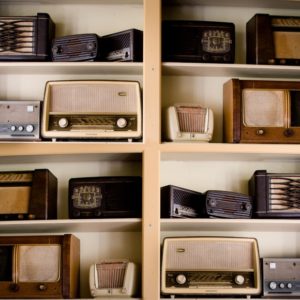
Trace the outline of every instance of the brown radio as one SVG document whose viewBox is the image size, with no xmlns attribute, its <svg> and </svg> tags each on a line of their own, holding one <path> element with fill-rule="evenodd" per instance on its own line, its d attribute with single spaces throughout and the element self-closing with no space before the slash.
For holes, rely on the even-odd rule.
<svg viewBox="0 0 300 300">
<path fill-rule="evenodd" d="M 34 219 L 57 219 L 57 178 L 47 169 L 37 169 L 32 171 L 8 171 L 0 172 L 0 220 Z"/>
<path fill-rule="evenodd" d="M 26 236 L 0 236 L 0 259 L 1 263 L 0 272 L 0 298 L 74 298 L 79 296 L 79 279 L 80 257 L 80 242 L 78 238 L 70 234 L 64 235 Z"/>
<path fill-rule="evenodd" d="M 294 16 L 276 16 L 265 14 L 256 14 L 248 21 L 246 27 L 247 63 L 252 64 L 273 64 L 296 65 L 300 65 L 300 49 L 299 45 L 300 41 L 300 17 Z"/>
<path fill-rule="evenodd" d="M 258 217 L 273 218 L 279 217 L 280 218 L 300 218 L 300 173 L 269 173 L 265 170 L 256 170 L 249 181 L 249 193 L 252 195 L 254 204 L 254 215 Z"/>
<path fill-rule="evenodd" d="M 172 295 L 254 295 L 261 293 L 260 267 L 260 263 L 257 240 L 253 238 L 210 237 L 169 237 L 164 239 L 163 244 L 161 280 L 161 290 L 163 294 Z"/>
<path fill-rule="evenodd" d="M 0 30 L 1 34 L 0 39 L 0 61 L 40 61 L 49 60 L 50 56 L 50 50 L 52 38 L 54 37 L 55 31 L 55 25 L 47 13 L 38 13 L 36 16 L 0 17 Z"/>
<path fill-rule="evenodd" d="M 232 143 L 300 143 L 300 82 L 292 81 L 278 81 L 246 80 L 232 79 L 224 84 L 223 93 L 223 111 L 224 115 L 223 124 L 224 141 Z"/>
</svg>

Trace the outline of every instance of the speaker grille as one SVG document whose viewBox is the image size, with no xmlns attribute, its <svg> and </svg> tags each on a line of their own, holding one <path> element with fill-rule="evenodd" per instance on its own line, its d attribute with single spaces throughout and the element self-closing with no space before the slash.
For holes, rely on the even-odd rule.
<svg viewBox="0 0 300 300">
<path fill-rule="evenodd" d="M 253 241 L 248 241 L 215 239 L 211 240 L 203 238 L 196 238 L 192 239 L 176 239 L 168 241 L 167 245 L 166 260 L 166 269 L 169 270 L 222 270 L 253 270 L 254 266 L 253 255 Z"/>
<path fill-rule="evenodd" d="M 57 113 L 65 112 L 72 113 L 90 113 L 90 114 L 99 112 L 104 113 L 137 113 L 137 98 L 139 94 L 138 85 L 137 83 L 119 82 L 103 82 L 97 83 L 93 82 L 75 83 L 66 82 L 65 84 L 50 84 L 50 113 Z"/>
</svg>

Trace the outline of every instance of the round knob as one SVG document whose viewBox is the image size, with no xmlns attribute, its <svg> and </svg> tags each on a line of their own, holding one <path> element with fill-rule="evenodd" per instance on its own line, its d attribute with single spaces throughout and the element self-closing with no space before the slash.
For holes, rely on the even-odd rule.
<svg viewBox="0 0 300 300">
<path fill-rule="evenodd" d="M 62 48 L 59 46 L 54 46 L 52 50 L 54 54 L 58 54 L 62 53 Z"/>
<path fill-rule="evenodd" d="M 241 207 L 241 210 L 245 211 L 249 211 L 251 208 L 251 204 L 249 203 L 242 203 L 240 207 Z"/>
<path fill-rule="evenodd" d="M 208 206 L 215 207 L 216 207 L 217 203 L 218 202 L 214 199 L 209 199 L 208 204 L 210 205 Z"/>
<path fill-rule="evenodd" d="M 280 283 L 279 286 L 281 289 L 285 288 L 285 284 L 284 283 Z"/>
<path fill-rule="evenodd" d="M 17 129 L 15 125 L 12 125 L 10 128 L 12 132 L 13 130 L 13 132 L 17 130 L 15 129 Z"/>
<path fill-rule="evenodd" d="M 66 128 L 68 126 L 68 122 L 67 118 L 62 118 L 60 119 L 59 119 L 58 123 L 59 127 L 64 128 Z"/>
<path fill-rule="evenodd" d="M 25 128 L 21 125 L 19 126 L 18 127 L 18 131 L 23 131 L 24 129 Z"/>
<path fill-rule="evenodd" d="M 46 285 L 41 283 L 41 284 L 38 285 L 38 290 L 43 291 L 47 290 L 47 289 Z"/>
<path fill-rule="evenodd" d="M 186 283 L 186 276 L 183 274 L 179 274 L 178 276 L 177 274 L 176 281 L 177 283 L 182 285 L 182 284 Z"/>
<path fill-rule="evenodd" d="M 242 275 L 236 275 L 235 278 L 235 283 L 238 285 L 243 285 L 245 281 L 245 277 Z"/>
<path fill-rule="evenodd" d="M 273 281 L 269 283 L 269 287 L 271 290 L 275 290 L 277 287 L 277 286 L 276 282 Z"/>
<path fill-rule="evenodd" d="M 266 132 L 262 129 L 258 129 L 256 132 L 257 135 L 264 135 L 265 133 Z"/>
<path fill-rule="evenodd" d="M 119 118 L 117 121 L 117 126 L 120 128 L 125 128 L 127 125 L 127 120 L 124 118 Z"/>
<path fill-rule="evenodd" d="M 13 283 L 9 285 L 9 290 L 14 292 L 18 292 L 20 288 L 18 284 L 14 283 Z"/>
<path fill-rule="evenodd" d="M 287 130 L 284 130 L 283 134 L 285 135 L 283 136 L 290 137 L 294 135 L 294 130 L 290 129 L 285 129 Z"/>
<path fill-rule="evenodd" d="M 86 46 L 87 50 L 89 50 L 90 51 L 95 49 L 95 44 L 93 42 L 89 42 L 89 44 L 88 42 Z"/>
<path fill-rule="evenodd" d="M 289 289 L 291 289 L 293 287 L 292 283 L 287 283 L 286 287 Z"/>
<path fill-rule="evenodd" d="M 30 124 L 26 126 L 26 131 L 30 133 L 34 131 L 34 126 L 31 124 Z"/>
</svg>

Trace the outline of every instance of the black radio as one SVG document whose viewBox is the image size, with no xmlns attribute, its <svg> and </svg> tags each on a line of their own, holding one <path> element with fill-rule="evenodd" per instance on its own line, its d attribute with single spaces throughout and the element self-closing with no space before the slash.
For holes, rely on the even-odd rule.
<svg viewBox="0 0 300 300">
<path fill-rule="evenodd" d="M 169 21 L 163 21 L 162 28 L 162 49 L 163 61 L 186 62 L 222 63 L 234 63 L 235 55 L 235 25 L 232 23 L 203 21 L 167 20 Z"/>
</svg>

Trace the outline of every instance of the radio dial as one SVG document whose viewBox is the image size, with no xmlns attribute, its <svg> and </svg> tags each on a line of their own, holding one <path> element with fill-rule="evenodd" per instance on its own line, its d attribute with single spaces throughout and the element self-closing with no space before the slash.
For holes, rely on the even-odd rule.
<svg viewBox="0 0 300 300">
<path fill-rule="evenodd" d="M 68 124 L 68 119 L 66 118 L 60 118 L 58 122 L 59 127 L 64 128 L 66 128 L 67 127 L 69 123 Z"/>
<path fill-rule="evenodd" d="M 26 126 L 26 130 L 29 134 L 30 133 L 34 131 L 34 126 L 31 124 L 30 124 Z"/>
<path fill-rule="evenodd" d="M 273 281 L 269 283 L 269 287 L 271 290 L 275 290 L 277 287 L 277 286 L 276 282 Z"/>
<path fill-rule="evenodd" d="M 245 281 L 245 279 L 243 275 L 236 275 L 235 278 L 235 283 L 238 285 L 243 285 Z"/>
<path fill-rule="evenodd" d="M 180 274 L 176 276 L 176 282 L 181 285 L 186 283 L 186 276 L 184 274 Z"/>
<path fill-rule="evenodd" d="M 117 121 L 117 126 L 120 128 L 125 128 L 127 125 L 127 120 L 124 118 L 119 118 Z"/>
</svg>

